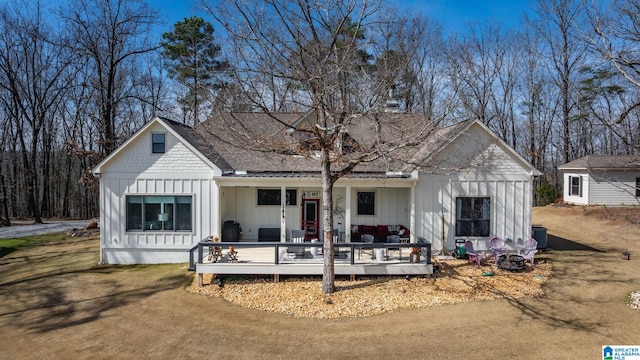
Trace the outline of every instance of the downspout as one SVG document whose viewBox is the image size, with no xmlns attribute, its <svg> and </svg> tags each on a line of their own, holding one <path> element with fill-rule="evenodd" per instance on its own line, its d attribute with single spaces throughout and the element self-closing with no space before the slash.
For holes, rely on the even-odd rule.
<svg viewBox="0 0 640 360">
<path fill-rule="evenodd" d="M 105 230 L 104 223 L 104 215 L 103 217 L 101 213 L 99 213 L 100 225 L 99 223 L 100 233 L 100 245 L 99 258 L 98 265 L 103 265 L 104 263 L 104 255 L 103 240 L 104 228 Z M 93 175 L 99 178 L 100 187 L 99 202 L 99 206 L 100 212 L 102 209 L 103 202 L 102 193 L 103 195 L 102 183 L 100 175 L 100 173 L 94 172 Z"/>
</svg>

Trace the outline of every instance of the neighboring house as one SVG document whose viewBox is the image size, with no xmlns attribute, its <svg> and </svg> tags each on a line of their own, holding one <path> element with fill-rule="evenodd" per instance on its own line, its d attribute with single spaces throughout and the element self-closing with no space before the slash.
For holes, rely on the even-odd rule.
<svg viewBox="0 0 640 360">
<path fill-rule="evenodd" d="M 619 206 L 640 205 L 640 156 L 597 156 L 589 155 L 558 167 L 563 173 L 563 198 L 566 203 L 581 205 L 596 205 Z"/>
<path fill-rule="evenodd" d="M 105 263 L 153 263 L 186 262 L 188 249 L 209 236 L 222 236 L 229 221 L 238 222 L 242 229 L 241 240 L 257 241 L 266 240 L 288 241 L 292 229 L 305 229 L 308 237 L 319 237 L 322 220 L 321 182 L 316 159 L 263 153 L 235 148 L 207 140 L 195 129 L 157 116 L 92 170 L 100 179 L 101 261 Z M 492 236 L 526 239 L 531 236 L 531 218 L 533 178 L 540 173 L 478 120 L 456 124 L 436 131 L 425 144 L 409 152 L 413 166 L 398 164 L 367 164 L 356 168 L 353 173 L 337 181 L 334 187 L 334 228 L 339 231 L 341 241 L 350 242 L 357 225 L 375 226 L 379 230 L 394 231 L 406 227 L 412 243 L 420 236 L 432 243 L 434 249 L 453 248 L 457 238 L 474 240 L 480 248 Z M 303 118 L 304 114 L 278 114 L 283 123 L 292 124 Z M 268 122 L 258 113 L 247 113 L 239 116 L 253 117 L 259 125 Z M 362 128 L 351 133 L 353 141 L 366 141 Z"/>
</svg>

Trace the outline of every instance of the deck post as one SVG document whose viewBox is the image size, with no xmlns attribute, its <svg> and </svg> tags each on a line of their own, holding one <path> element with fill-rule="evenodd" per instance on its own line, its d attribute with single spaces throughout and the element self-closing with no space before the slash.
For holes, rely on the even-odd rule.
<svg viewBox="0 0 640 360">
<path fill-rule="evenodd" d="M 281 186 L 281 208 L 280 229 L 280 242 L 286 242 L 286 188 L 285 186 Z"/>
<path fill-rule="evenodd" d="M 275 273 L 277 274 L 274 274 L 274 283 L 278 283 L 279 281 L 279 274 Z"/>
<path fill-rule="evenodd" d="M 198 286 L 201 287 L 203 286 L 203 273 L 198 273 Z"/>
</svg>

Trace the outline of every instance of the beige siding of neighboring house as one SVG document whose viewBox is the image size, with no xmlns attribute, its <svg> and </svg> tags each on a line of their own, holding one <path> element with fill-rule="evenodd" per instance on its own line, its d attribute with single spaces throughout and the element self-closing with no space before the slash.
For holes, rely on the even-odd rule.
<svg viewBox="0 0 640 360">
<path fill-rule="evenodd" d="M 135 141 L 129 144 L 127 150 L 121 152 L 103 167 L 101 177 L 101 248 L 103 262 L 124 264 L 131 263 L 168 263 L 183 262 L 187 260 L 186 251 L 205 237 L 217 231 L 217 226 L 210 220 L 218 218 L 211 199 L 217 198 L 217 187 L 212 177 L 219 169 L 213 169 L 190 151 L 187 147 L 169 132 L 164 131 L 164 127 L 157 125 L 140 134 Z M 192 231 L 126 231 L 126 195 L 155 195 L 192 195 Z M 165 132 L 165 154 L 151 154 L 151 136 L 152 132 Z"/>
<path fill-rule="evenodd" d="M 589 184 L 588 199 L 590 205 L 626 206 L 635 205 L 639 205 L 640 198 L 635 196 L 635 190 L 636 178 L 640 176 L 640 172 L 627 172 L 617 171 L 604 173 L 600 172 L 594 172 L 589 175 Z"/>
</svg>

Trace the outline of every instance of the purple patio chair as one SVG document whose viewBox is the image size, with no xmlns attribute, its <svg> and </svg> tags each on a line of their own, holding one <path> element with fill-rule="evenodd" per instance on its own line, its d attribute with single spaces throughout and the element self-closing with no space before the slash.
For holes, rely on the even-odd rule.
<svg viewBox="0 0 640 360">
<path fill-rule="evenodd" d="M 466 253 L 468 256 L 468 262 L 470 263 L 475 262 L 479 268 L 481 264 L 481 263 L 479 254 L 474 250 L 473 245 L 471 241 L 466 241 L 465 243 L 465 247 Z"/>
<path fill-rule="evenodd" d="M 532 266 L 534 263 L 534 257 L 537 252 L 538 252 L 537 247 L 538 244 L 536 240 L 532 238 L 529 238 L 525 243 L 525 248 L 523 253 L 521 256 L 525 258 L 525 260 L 528 259 Z"/>
<path fill-rule="evenodd" d="M 504 244 L 502 240 L 496 236 L 497 237 L 493 237 L 490 241 L 490 248 L 495 259 L 496 264 L 497 263 L 500 255 L 502 255 L 503 251 Z"/>
</svg>

